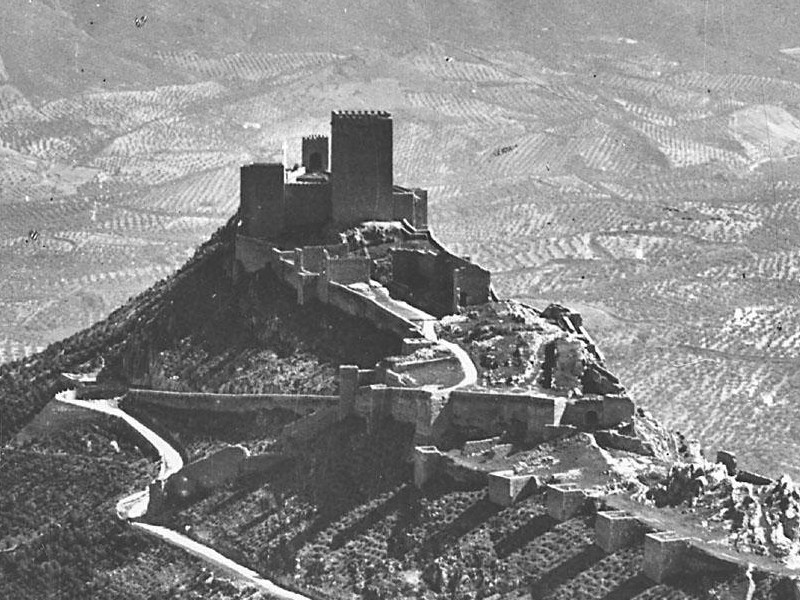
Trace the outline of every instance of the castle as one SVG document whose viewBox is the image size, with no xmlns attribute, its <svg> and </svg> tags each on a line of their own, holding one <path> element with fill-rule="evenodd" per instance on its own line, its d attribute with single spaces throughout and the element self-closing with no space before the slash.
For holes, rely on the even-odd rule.
<svg viewBox="0 0 800 600">
<path fill-rule="evenodd" d="M 345 285 L 371 282 L 370 256 L 353 256 L 346 244 L 317 245 L 325 228 L 338 232 L 366 222 L 394 222 L 397 233 L 390 250 L 393 277 L 389 290 L 393 298 L 404 300 L 437 316 L 457 312 L 459 307 L 485 303 L 493 297 L 490 273 L 466 258 L 453 255 L 434 239 L 427 227 L 427 190 L 397 186 L 393 182 L 393 133 L 391 116 L 383 111 L 336 111 L 331 114 L 331 138 L 318 135 L 302 138 L 302 168 L 289 172 L 282 163 L 255 163 L 241 167 L 239 222 L 236 246 L 237 267 L 253 273 L 270 264 L 276 272 L 294 269 L 294 275 L 287 275 L 286 280 L 298 290 L 298 302 L 302 303 L 310 295 L 326 301 L 328 288 L 314 283 L 320 278 Z M 315 240 L 315 245 L 297 245 L 297 239 Z"/>
<path fill-rule="evenodd" d="M 232 273 L 256 273 L 266 268 L 295 291 L 298 305 L 313 300 L 371 322 L 376 328 L 389 331 L 402 340 L 402 357 L 389 358 L 376 370 L 352 370 L 343 366 L 339 415 L 354 412 L 373 420 L 384 414 L 413 423 L 420 440 L 436 440 L 438 430 L 451 426 L 494 435 L 510 427 L 528 441 L 557 437 L 577 428 L 592 429 L 611 427 L 630 419 L 635 408 L 616 378 L 601 367 L 602 358 L 576 314 L 555 306 L 540 314 L 554 325 L 558 337 L 544 358 L 546 369 L 554 378 L 570 382 L 559 393 L 478 391 L 450 388 L 436 393 L 419 385 L 407 386 L 408 375 L 430 369 L 430 358 L 416 353 L 426 348 L 453 358 L 453 352 L 462 352 L 464 373 L 476 370 L 464 352 L 438 338 L 435 327 L 441 316 L 460 313 L 464 307 L 479 306 L 497 299 L 491 287 L 491 273 L 465 257 L 457 256 L 436 241 L 427 227 L 427 193 L 420 189 L 401 188 L 392 183 L 392 120 L 387 112 L 332 112 L 330 150 L 324 136 L 304 137 L 302 148 L 303 165 L 288 181 L 287 171 L 281 163 L 247 165 L 241 168 L 241 197 Z M 385 228 L 386 234 L 371 240 L 348 238 L 342 231 L 358 232 L 370 227 Z M 579 398 L 566 398 L 562 392 L 581 383 L 581 377 L 591 381 Z M 583 368 L 583 348 L 596 357 Z M 592 375 L 575 375 L 593 370 Z"/>
<path fill-rule="evenodd" d="M 362 112 L 338 111 L 331 114 L 331 138 L 319 135 L 304 137 L 302 141 L 302 169 L 288 174 L 284 164 L 276 163 L 255 163 L 241 167 L 241 204 L 242 234 L 250 237 L 276 239 L 288 231 L 333 223 L 341 228 L 367 221 L 404 221 L 414 228 L 423 229 L 427 228 L 427 191 L 420 189 L 410 189 L 393 185 L 393 123 L 389 113 L 377 111 Z"/>
</svg>

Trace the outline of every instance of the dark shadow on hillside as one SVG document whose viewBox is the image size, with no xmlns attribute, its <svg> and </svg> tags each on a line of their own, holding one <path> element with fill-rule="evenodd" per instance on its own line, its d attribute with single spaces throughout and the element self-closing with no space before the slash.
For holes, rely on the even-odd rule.
<svg viewBox="0 0 800 600">
<path fill-rule="evenodd" d="M 549 571 L 543 574 L 530 584 L 531 598 L 535 600 L 547 597 L 551 591 L 575 577 L 605 556 L 603 550 L 593 544 L 586 546 L 580 553 L 559 564 Z"/>
<path fill-rule="evenodd" d="M 551 530 L 558 522 L 554 519 L 547 515 L 543 514 L 534 517 L 526 523 L 495 544 L 495 552 L 499 558 L 505 558 L 511 554 L 519 550 L 532 540 Z"/>
<path fill-rule="evenodd" d="M 340 548 L 350 540 L 366 531 L 389 515 L 393 513 L 401 510 L 412 501 L 412 495 L 415 495 L 416 491 L 412 486 L 406 485 L 404 487 L 385 502 L 368 512 L 359 519 L 347 527 L 336 533 L 331 542 L 330 547 L 332 551 Z"/>
<path fill-rule="evenodd" d="M 236 490 L 230 495 L 216 503 L 208 510 L 208 514 L 215 514 L 249 496 L 267 484 L 273 481 L 291 470 L 293 466 L 291 461 L 287 460 L 287 462 L 279 465 L 269 471 L 241 478 L 237 483 Z"/>
<path fill-rule="evenodd" d="M 447 524 L 423 542 L 419 550 L 420 557 L 437 556 L 449 544 L 459 539 L 498 513 L 501 509 L 484 497 L 473 504 L 455 518 L 451 523 Z"/>
<path fill-rule="evenodd" d="M 654 586 L 654 582 L 642 573 L 638 574 L 620 583 L 618 586 L 611 590 L 599 600 L 630 600 Z"/>
</svg>

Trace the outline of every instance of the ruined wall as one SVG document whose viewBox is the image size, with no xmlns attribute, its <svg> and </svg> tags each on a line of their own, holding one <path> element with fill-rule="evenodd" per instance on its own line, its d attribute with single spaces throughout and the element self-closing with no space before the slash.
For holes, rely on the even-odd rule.
<svg viewBox="0 0 800 600">
<path fill-rule="evenodd" d="M 555 416 L 555 399 L 541 396 L 455 390 L 450 395 L 450 400 L 442 414 L 448 425 L 487 437 L 501 434 L 507 432 L 518 437 L 531 440 L 541 439 L 545 434 L 547 425 L 554 426 Z"/>
<path fill-rule="evenodd" d="M 321 135 L 307 136 L 302 138 L 302 166 L 306 168 L 306 172 L 314 172 L 327 171 L 329 162 L 328 158 L 328 137 Z"/>
<path fill-rule="evenodd" d="M 391 252 L 393 277 L 396 282 L 413 288 L 437 283 L 437 254 L 429 250 L 402 248 L 393 248 Z"/>
<path fill-rule="evenodd" d="M 137 404 L 142 403 L 180 410 L 198 410 L 239 413 L 273 409 L 281 409 L 304 415 L 323 407 L 334 405 L 338 402 L 338 396 L 278 394 L 227 394 L 188 392 L 177 392 L 132 388 L 125 395 L 127 402 Z"/>
<path fill-rule="evenodd" d="M 393 137 L 391 116 L 385 112 L 362 112 L 340 111 L 332 113 L 331 130 L 332 212 L 334 221 L 344 226 L 367 220 L 390 220 L 393 216 L 392 196 L 393 188 Z"/>
<path fill-rule="evenodd" d="M 414 324 L 377 302 L 373 299 L 346 286 L 335 282 L 330 282 L 326 287 L 324 302 L 336 307 L 350 315 L 369 320 L 379 328 L 390 331 L 404 337 L 419 337 L 419 333 Z"/>
<path fill-rule="evenodd" d="M 413 424 L 415 428 L 415 436 L 419 439 L 430 439 L 433 435 L 433 427 L 436 420 L 443 407 L 444 399 L 434 396 L 432 392 L 418 388 L 388 387 L 384 385 L 377 384 L 359 388 L 354 406 L 356 414 L 366 419 L 370 426 L 384 418 L 391 417 L 398 421 Z"/>
<path fill-rule="evenodd" d="M 329 221 L 331 217 L 331 185 L 327 182 L 296 182 L 285 185 L 284 220 L 286 228 L 297 228 L 321 226 Z"/>
<path fill-rule="evenodd" d="M 346 243 L 341 244 L 320 246 L 305 246 L 302 248 L 303 254 L 303 265 L 306 270 L 317 273 L 321 273 L 325 270 L 326 260 L 326 252 L 329 257 L 334 257 L 345 256 L 348 252 L 348 247 Z"/>
<path fill-rule="evenodd" d="M 273 237 L 283 230 L 284 222 L 284 212 L 285 208 L 284 191 L 285 174 L 283 165 L 279 163 L 256 163 L 240 167 L 240 202 L 239 215 L 242 220 L 242 233 L 247 236 L 259 238 Z"/>
<path fill-rule="evenodd" d="M 416 229 L 427 229 L 427 190 L 419 188 L 407 189 L 399 186 L 395 186 L 393 196 L 393 219 L 399 221 L 407 220 L 410 225 Z"/>
<path fill-rule="evenodd" d="M 421 188 L 414 188 L 415 197 L 414 200 L 414 220 L 410 223 L 417 229 L 428 229 L 428 191 Z"/>
<path fill-rule="evenodd" d="M 332 258 L 326 261 L 325 268 L 328 280 L 346 285 L 357 283 L 368 283 L 370 280 L 370 272 L 371 262 L 369 258 L 363 257 L 343 257 L 341 258 Z"/>
<path fill-rule="evenodd" d="M 241 235 L 237 235 L 235 243 L 235 259 L 239 261 L 246 272 L 250 273 L 258 271 L 270 264 L 272 259 L 272 245 L 266 241 Z"/>
<path fill-rule="evenodd" d="M 453 258 L 453 279 L 454 297 L 460 306 L 466 306 L 487 303 L 490 299 L 491 275 L 489 271 L 457 257 Z"/>
<path fill-rule="evenodd" d="M 393 197 L 393 219 L 398 221 L 407 220 L 413 224 L 414 214 L 414 195 L 411 190 L 394 188 Z"/>
</svg>

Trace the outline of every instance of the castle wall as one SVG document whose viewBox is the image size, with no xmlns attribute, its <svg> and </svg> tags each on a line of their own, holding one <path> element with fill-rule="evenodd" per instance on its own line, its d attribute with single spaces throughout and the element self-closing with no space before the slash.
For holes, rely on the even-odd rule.
<svg viewBox="0 0 800 600">
<path fill-rule="evenodd" d="M 414 293 L 424 294 L 428 297 L 438 297 L 444 301 L 448 309 L 455 311 L 457 306 L 481 304 L 490 301 L 491 277 L 490 272 L 460 257 L 455 256 L 445 251 L 433 252 L 429 250 L 406 248 L 399 248 L 392 251 L 393 280 L 400 285 L 405 286 Z"/>
<path fill-rule="evenodd" d="M 225 394 L 165 391 L 144 389 L 130 389 L 126 394 L 126 401 L 137 404 L 149 404 L 173 409 L 184 410 L 190 409 L 217 412 L 231 412 L 236 413 L 275 409 L 281 409 L 304 415 L 323 407 L 335 405 L 338 401 L 338 396 L 287 394 Z"/>
<path fill-rule="evenodd" d="M 314 172 L 327 171 L 329 166 L 328 145 L 328 137 L 320 135 L 302 137 L 302 166 L 306 168 L 306 172 Z M 315 162 L 319 160 L 318 164 Z"/>
<path fill-rule="evenodd" d="M 450 395 L 450 400 L 446 407 L 447 421 L 453 426 L 486 436 L 499 435 L 505 432 L 512 432 L 532 440 L 542 439 L 546 434 L 546 426 L 555 424 L 555 402 L 553 398 L 539 396 L 455 390 Z"/>
<path fill-rule="evenodd" d="M 420 188 L 414 188 L 414 192 L 415 196 L 414 201 L 414 220 L 410 223 L 417 229 L 428 229 L 428 191 Z"/>
<path fill-rule="evenodd" d="M 393 219 L 399 221 L 406 220 L 416 229 L 427 229 L 427 201 L 428 195 L 426 190 L 420 188 L 408 189 L 396 187 L 393 194 Z"/>
<path fill-rule="evenodd" d="M 337 282 L 329 282 L 326 287 L 326 296 L 323 301 L 353 316 L 367 319 L 374 323 L 378 328 L 391 331 L 403 337 L 414 337 L 418 335 L 415 324 L 392 311 L 371 298 Z"/>
<path fill-rule="evenodd" d="M 328 280 L 345 285 L 356 283 L 368 283 L 370 280 L 370 274 L 371 262 L 369 258 L 363 257 L 344 257 L 331 259 L 326 261 L 325 266 Z"/>
<path fill-rule="evenodd" d="M 490 272 L 472 263 L 456 257 L 455 263 L 461 265 L 453 269 L 453 278 L 454 298 L 458 305 L 473 305 L 487 303 L 490 299 L 491 276 Z"/>
<path fill-rule="evenodd" d="M 203 459 L 196 461 L 185 466 L 166 480 L 164 490 L 168 497 L 176 500 L 190 498 L 199 492 L 216 488 L 238 477 L 241 465 L 249 454 L 248 449 L 237 445 L 222 449 Z"/>
<path fill-rule="evenodd" d="M 298 182 L 285 185 L 285 228 L 299 228 L 321 226 L 331 219 L 331 185 L 327 182 Z"/>
<path fill-rule="evenodd" d="M 329 257 L 335 257 L 346 256 L 348 252 L 348 247 L 346 243 L 341 244 L 321 246 L 305 246 L 302 248 L 303 252 L 303 263 L 306 270 L 316 273 L 321 273 L 325 270 L 326 262 L 326 252 Z"/>
<path fill-rule="evenodd" d="M 243 224 L 242 233 L 247 236 L 259 238 L 273 237 L 283 230 L 284 223 L 284 212 L 285 208 L 284 191 L 284 183 L 285 177 L 283 164 L 277 163 L 255 163 L 240 167 L 240 203 L 239 214 Z"/>
<path fill-rule="evenodd" d="M 247 273 L 257 272 L 272 263 L 272 245 L 267 241 L 255 238 L 237 235 L 235 246 L 235 259 L 239 261 Z"/>
<path fill-rule="evenodd" d="M 332 113 L 331 130 L 332 212 L 333 220 L 340 225 L 349 225 L 368 220 L 390 220 L 393 216 L 393 142 L 392 121 L 390 115 L 384 112 L 360 112 L 341 111 Z"/>
</svg>

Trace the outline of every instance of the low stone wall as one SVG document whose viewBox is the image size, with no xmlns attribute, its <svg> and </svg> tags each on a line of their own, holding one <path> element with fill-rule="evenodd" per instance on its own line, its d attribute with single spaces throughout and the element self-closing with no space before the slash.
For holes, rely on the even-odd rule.
<svg viewBox="0 0 800 600">
<path fill-rule="evenodd" d="M 287 410 L 299 415 L 306 415 L 324 407 L 336 406 L 339 402 L 339 396 L 274 394 L 226 394 L 166 391 L 143 389 L 129 389 L 125 399 L 132 404 L 142 403 L 182 410 L 191 409 L 215 412 L 229 412 L 238 413 L 262 410 L 279 409 Z"/>
<path fill-rule="evenodd" d="M 369 296 L 340 283 L 330 282 L 327 286 L 327 298 L 322 300 L 350 315 L 369 320 L 380 329 L 388 330 L 403 337 L 416 337 L 421 335 L 416 325 L 378 302 Z"/>
<path fill-rule="evenodd" d="M 370 281 L 371 259 L 364 257 L 344 257 L 330 259 L 325 262 L 325 273 L 329 281 L 347 285 L 355 283 L 367 283 Z"/>
<path fill-rule="evenodd" d="M 594 434 L 596 440 L 600 446 L 607 448 L 623 450 L 649 456 L 654 456 L 655 452 L 652 444 L 634 436 L 626 436 L 613 431 L 596 431 Z"/>
</svg>

